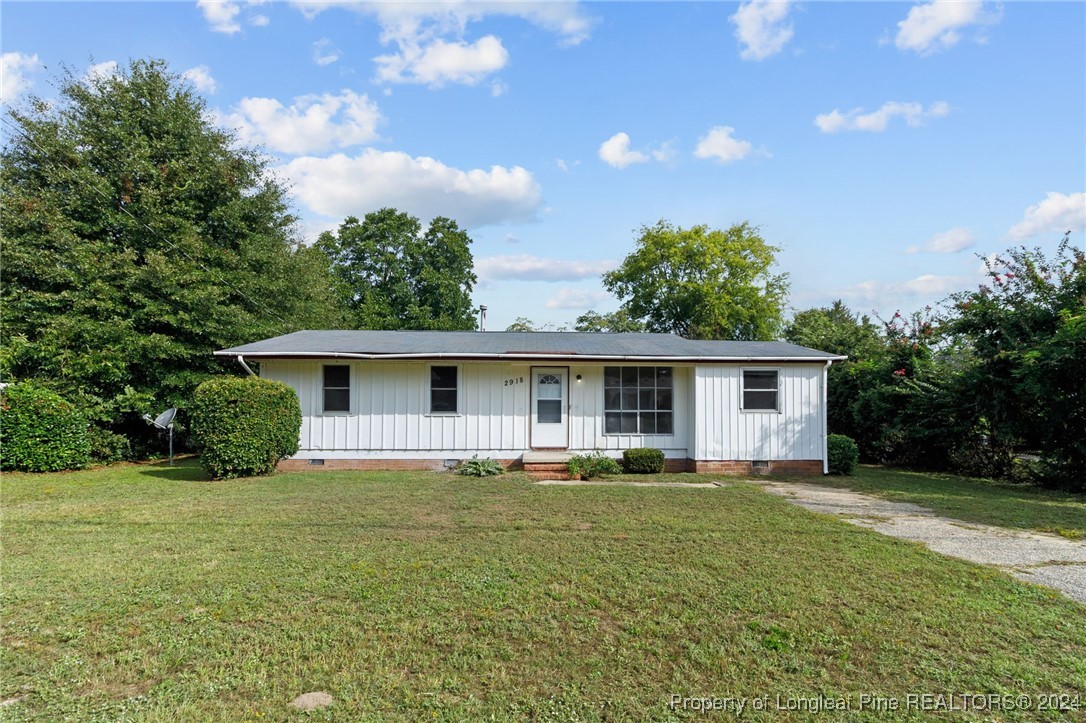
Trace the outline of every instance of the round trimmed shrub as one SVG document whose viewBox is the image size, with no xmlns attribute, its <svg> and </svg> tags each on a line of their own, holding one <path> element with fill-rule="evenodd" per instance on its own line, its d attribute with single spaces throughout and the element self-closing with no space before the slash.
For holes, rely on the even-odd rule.
<svg viewBox="0 0 1086 723">
<path fill-rule="evenodd" d="M 626 474 L 658 474 L 664 472 L 665 462 L 665 455 L 661 450 L 652 448 L 636 448 L 623 451 L 623 469 Z"/>
<path fill-rule="evenodd" d="M 34 472 L 45 472 L 83 468 L 90 461 L 90 447 L 88 439 L 88 422 L 75 406 L 53 391 L 28 382 L 11 385 L 4 389 L 0 406 L 0 469 Z"/>
<path fill-rule="evenodd" d="M 828 465 L 830 474 L 849 475 L 853 474 L 859 460 L 859 448 L 855 441 L 846 435 L 832 434 L 827 438 L 828 454 Z"/>
<path fill-rule="evenodd" d="M 196 389 L 190 415 L 192 435 L 204 466 L 212 478 L 229 478 L 270 474 L 282 459 L 298 452 L 301 415 L 299 401 L 293 389 L 283 383 L 254 377 L 219 377 L 204 382 Z"/>
</svg>

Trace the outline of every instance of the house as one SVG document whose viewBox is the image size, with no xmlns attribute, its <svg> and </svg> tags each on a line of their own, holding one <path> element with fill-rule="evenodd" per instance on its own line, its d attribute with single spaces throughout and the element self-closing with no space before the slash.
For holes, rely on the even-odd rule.
<svg viewBox="0 0 1086 723">
<path fill-rule="evenodd" d="M 303 417 L 298 455 L 281 463 L 282 468 L 440 468 L 477 454 L 516 466 L 561 462 L 569 454 L 600 449 L 618 458 L 626 448 L 651 447 L 663 450 L 670 470 L 730 473 L 773 471 L 818 474 L 826 473 L 826 381 L 829 364 L 844 358 L 787 343 L 689 340 L 675 335 L 560 332 L 301 331 L 216 352 L 245 366 L 258 361 L 260 376 L 286 383 L 298 393 Z"/>
</svg>

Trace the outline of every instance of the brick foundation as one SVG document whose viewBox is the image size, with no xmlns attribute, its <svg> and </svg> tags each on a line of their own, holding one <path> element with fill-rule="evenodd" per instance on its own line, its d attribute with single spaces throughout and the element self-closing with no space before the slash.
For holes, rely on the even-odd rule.
<svg viewBox="0 0 1086 723">
<path fill-rule="evenodd" d="M 692 472 L 742 476 L 762 475 L 767 474 L 802 475 L 823 475 L 823 464 L 821 460 L 780 460 L 768 462 L 768 468 L 754 468 L 752 461 L 735 460 L 719 461 L 687 460 L 687 469 Z"/>
<path fill-rule="evenodd" d="M 323 464 L 311 464 L 305 459 L 280 460 L 277 469 L 284 472 L 297 471 L 347 470 L 368 471 L 411 471 L 415 470 L 444 471 L 446 468 L 443 459 L 325 459 Z M 498 459 L 497 461 L 507 470 L 521 468 L 520 459 Z"/>
</svg>

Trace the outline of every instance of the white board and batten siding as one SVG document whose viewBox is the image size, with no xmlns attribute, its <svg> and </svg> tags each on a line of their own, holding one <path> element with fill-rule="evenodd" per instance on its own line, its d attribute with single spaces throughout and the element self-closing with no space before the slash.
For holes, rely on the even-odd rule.
<svg viewBox="0 0 1086 723">
<path fill-rule="evenodd" d="M 823 459 L 822 379 L 825 365 L 786 364 L 782 365 L 747 364 L 697 366 L 694 372 L 695 405 L 697 410 L 691 457 L 698 460 L 818 460 Z M 742 373 L 744 369 L 778 370 L 778 411 L 742 411 Z"/>
</svg>

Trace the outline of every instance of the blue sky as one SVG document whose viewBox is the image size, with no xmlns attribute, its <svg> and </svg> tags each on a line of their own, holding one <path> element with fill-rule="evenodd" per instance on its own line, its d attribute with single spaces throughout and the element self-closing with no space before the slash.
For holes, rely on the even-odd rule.
<svg viewBox="0 0 1086 723">
<path fill-rule="evenodd" d="M 291 185 L 305 237 L 389 204 L 424 218 L 448 215 L 470 229 L 480 282 L 473 297 L 489 307 L 489 328 L 502 328 L 520 315 L 558 327 L 590 308 L 606 313 L 619 305 L 599 285 L 599 276 L 632 250 L 638 227 L 665 218 L 679 225 L 727 226 L 747 219 L 778 247 L 780 268 L 792 275 L 791 305 L 798 310 L 842 298 L 856 310 L 886 314 L 918 308 L 981 282 L 981 257 L 1020 244 L 1052 250 L 1067 229 L 1081 247 L 1086 210 L 1086 3 L 994 2 L 507 3 L 347 3 L 321 2 L 4 3 L 2 10 L 3 96 L 7 105 L 54 93 L 50 80 L 63 64 L 83 72 L 107 72 L 132 58 L 163 57 L 202 92 L 215 119 L 273 156 L 276 172 Z"/>
</svg>

